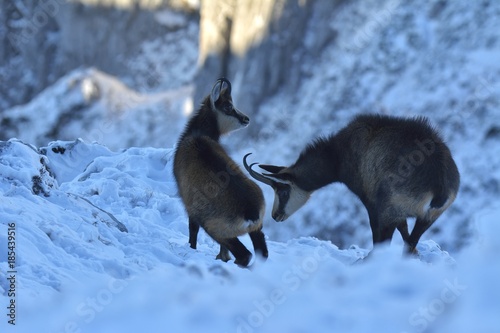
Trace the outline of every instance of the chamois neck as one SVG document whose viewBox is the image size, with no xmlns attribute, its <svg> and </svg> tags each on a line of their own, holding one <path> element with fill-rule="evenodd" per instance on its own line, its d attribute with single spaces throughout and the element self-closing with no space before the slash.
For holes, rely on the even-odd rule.
<svg viewBox="0 0 500 333">
<path fill-rule="evenodd" d="M 215 114 L 212 110 L 210 104 L 210 98 L 208 95 L 204 100 L 198 111 L 196 113 L 189 121 L 183 134 L 181 137 L 181 140 L 188 136 L 207 136 L 211 138 L 218 142 L 221 134 L 218 126 L 217 119 Z"/>
<path fill-rule="evenodd" d="M 338 161 L 335 137 L 333 137 L 319 139 L 305 148 L 295 163 L 291 168 L 296 178 L 297 185 L 303 190 L 311 192 L 316 190 L 338 180 Z"/>
</svg>

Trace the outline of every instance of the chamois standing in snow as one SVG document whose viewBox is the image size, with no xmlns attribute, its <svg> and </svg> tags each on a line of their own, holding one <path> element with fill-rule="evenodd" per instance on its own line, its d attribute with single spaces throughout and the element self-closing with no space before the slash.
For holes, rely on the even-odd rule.
<svg viewBox="0 0 500 333">
<path fill-rule="evenodd" d="M 358 196 L 368 211 L 374 245 L 391 239 L 396 228 L 400 231 L 410 253 L 417 253 L 416 246 L 421 236 L 454 201 L 459 187 L 460 176 L 449 149 L 425 117 L 409 118 L 401 118 L 379 115 L 359 115 L 337 134 L 324 138 L 318 139 L 304 149 L 294 164 L 288 167 L 269 165 L 258 165 L 269 173 L 258 173 L 252 169 L 253 164 L 249 166 L 244 158 L 244 165 L 253 178 L 273 187 L 275 195 L 272 217 L 279 222 L 285 220 L 306 203 L 312 192 L 328 184 L 335 182 L 342 182 L 354 193 Z M 406 217 L 416 217 L 416 223 L 410 235 L 408 231 Z"/>
<path fill-rule="evenodd" d="M 220 244 L 220 252 L 216 258 L 227 262 L 230 258 L 228 250 L 235 256 L 235 263 L 242 266 L 247 266 L 251 258 L 251 253 L 236 237 L 249 233 L 255 252 L 267 258 L 268 252 L 262 228 L 262 222 L 265 206 L 262 192 L 258 185 L 248 178 L 228 155 L 219 142 L 220 135 L 248 126 L 249 118 L 234 107 L 231 95 L 231 84 L 227 79 L 221 78 L 215 84 L 210 95 L 205 98 L 199 110 L 189 121 L 178 143 L 174 159 L 174 174 L 180 194 L 189 216 L 189 241 L 191 248 L 196 249 L 198 232 L 200 226 L 216 241 Z"/>
</svg>

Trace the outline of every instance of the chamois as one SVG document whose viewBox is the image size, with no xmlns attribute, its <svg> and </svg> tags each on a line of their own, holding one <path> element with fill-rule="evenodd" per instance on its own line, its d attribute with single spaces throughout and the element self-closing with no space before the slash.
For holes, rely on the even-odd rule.
<svg viewBox="0 0 500 333">
<path fill-rule="evenodd" d="M 220 251 L 216 258 L 225 261 L 231 260 L 228 250 L 235 256 L 235 263 L 242 266 L 247 266 L 252 256 L 249 250 L 238 240 L 238 236 L 249 233 L 255 252 L 267 258 L 268 252 L 262 228 L 262 223 L 265 207 L 263 195 L 260 187 L 247 177 L 229 156 L 219 142 L 220 135 L 248 126 L 249 118 L 234 107 L 231 95 L 231 84 L 226 78 L 220 78 L 215 84 L 210 95 L 205 98 L 199 110 L 189 121 L 178 142 L 174 158 L 174 174 L 182 200 L 186 208 L 189 219 L 189 241 L 191 248 L 196 249 L 198 232 L 200 226 L 216 241 L 220 244 Z"/>
<path fill-rule="evenodd" d="M 408 252 L 417 254 L 416 246 L 421 236 L 454 201 L 459 188 L 460 176 L 449 149 L 425 117 L 403 118 L 380 115 L 359 115 L 338 133 L 325 138 L 318 139 L 304 149 L 294 164 L 289 167 L 259 164 L 259 167 L 270 173 L 258 173 L 252 169 L 253 163 L 249 167 L 244 157 L 244 165 L 252 177 L 273 187 L 275 194 L 272 216 L 275 221 L 284 221 L 307 202 L 312 192 L 328 184 L 335 182 L 344 183 L 352 192 L 358 196 L 368 212 L 374 245 L 391 239 L 396 228 L 399 230 L 406 244 Z M 407 217 L 416 217 L 416 223 L 410 235 L 408 231 Z"/>
</svg>

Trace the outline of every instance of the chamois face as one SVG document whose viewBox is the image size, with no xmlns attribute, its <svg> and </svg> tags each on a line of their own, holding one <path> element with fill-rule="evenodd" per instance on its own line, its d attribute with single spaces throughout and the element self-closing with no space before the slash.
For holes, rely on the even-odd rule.
<svg viewBox="0 0 500 333">
<path fill-rule="evenodd" d="M 310 193 L 301 189 L 297 185 L 292 182 L 283 182 L 276 181 L 273 187 L 275 194 L 274 202 L 273 205 L 272 216 L 275 221 L 280 222 L 284 221 L 287 219 L 307 202 L 310 196 Z"/>
<path fill-rule="evenodd" d="M 249 117 L 234 107 L 231 95 L 231 87 L 228 81 L 219 80 L 214 86 L 211 95 L 212 109 L 216 115 L 218 126 L 221 134 L 225 134 L 238 129 L 246 127 L 249 123 Z"/>
<path fill-rule="evenodd" d="M 250 153 L 244 156 L 243 163 L 245 168 L 253 178 L 272 187 L 274 189 L 275 195 L 272 213 L 272 216 L 275 221 L 280 222 L 284 221 L 294 213 L 306 203 L 312 193 L 302 189 L 295 182 L 295 178 L 293 173 L 289 168 L 285 167 L 269 165 L 258 165 L 263 169 L 271 173 L 262 174 L 253 170 L 252 167 L 255 163 L 248 165 L 246 160 Z"/>
</svg>

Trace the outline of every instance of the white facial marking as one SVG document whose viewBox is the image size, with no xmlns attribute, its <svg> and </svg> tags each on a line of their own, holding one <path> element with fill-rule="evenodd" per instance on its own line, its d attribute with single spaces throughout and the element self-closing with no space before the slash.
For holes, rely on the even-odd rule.
<svg viewBox="0 0 500 333">
<path fill-rule="evenodd" d="M 310 193 L 301 189 L 295 185 L 294 184 L 291 186 L 290 197 L 286 206 L 285 207 L 285 219 L 289 217 L 306 203 L 310 197 Z"/>
<path fill-rule="evenodd" d="M 228 115 L 224 113 L 220 112 L 216 112 L 217 120 L 219 128 L 221 134 L 225 134 L 235 130 L 237 130 L 247 126 L 247 125 L 242 124 L 236 117 Z"/>
<path fill-rule="evenodd" d="M 279 218 L 276 221 L 284 221 L 287 219 L 307 202 L 310 197 L 311 193 L 303 190 L 294 184 L 289 182 L 287 182 L 290 186 L 290 190 L 288 199 L 284 207 L 283 211 L 279 212 L 280 204 L 280 199 L 277 193 L 275 191 L 275 197 L 273 207 L 273 217 Z M 282 215 L 276 215 L 280 213 Z"/>
</svg>

